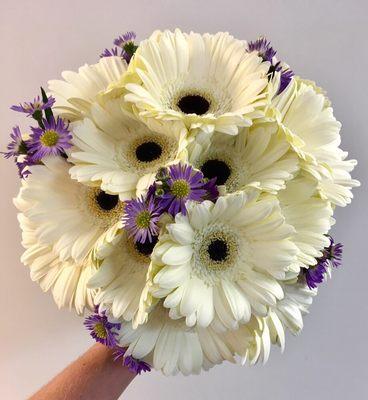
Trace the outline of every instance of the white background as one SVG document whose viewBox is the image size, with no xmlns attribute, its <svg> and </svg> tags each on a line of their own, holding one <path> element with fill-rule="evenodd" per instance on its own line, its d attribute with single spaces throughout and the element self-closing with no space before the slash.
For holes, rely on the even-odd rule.
<svg viewBox="0 0 368 400">
<path fill-rule="evenodd" d="M 367 5 L 365 1 L 291 1 L 272 0 L 206 1 L 192 0 L 172 1 L 154 0 L 108 1 L 0 0 L 0 145 L 3 150 L 12 126 L 20 122 L 25 128 L 25 119 L 8 109 L 10 105 L 23 100 L 30 100 L 49 79 L 59 77 L 62 70 L 74 70 L 85 62 L 95 63 L 102 48 L 110 46 L 114 37 L 128 30 L 135 30 L 141 40 L 158 28 L 180 28 L 199 32 L 227 30 L 237 37 L 250 40 L 265 34 L 279 51 L 279 57 L 287 61 L 297 74 L 316 81 L 327 90 L 334 105 L 336 117 L 343 122 L 343 147 L 361 162 L 354 175 L 363 182 L 363 187 L 355 191 L 356 198 L 351 207 L 337 210 L 337 224 L 333 231 L 334 236 L 345 244 L 344 265 L 327 284 L 323 285 L 309 315 L 305 320 L 305 329 L 299 338 L 288 336 L 286 351 L 282 356 L 276 347 L 267 365 L 250 368 L 225 364 L 199 376 L 166 378 L 155 372 L 137 378 L 123 395 L 124 399 L 178 400 L 197 399 L 298 400 L 330 398 L 336 400 L 365 398 L 368 387 L 367 355 L 368 328 L 367 315 L 367 212 L 368 194 L 366 186 L 368 133 L 365 121 L 368 116 L 367 92 L 368 52 Z M 50 296 L 41 292 L 37 284 L 31 282 L 26 268 L 20 264 L 20 235 L 11 199 L 17 192 L 19 184 L 13 163 L 1 159 L 0 238 L 0 400 L 23 400 L 92 344 L 81 319 L 66 310 L 58 311 Z"/>
</svg>

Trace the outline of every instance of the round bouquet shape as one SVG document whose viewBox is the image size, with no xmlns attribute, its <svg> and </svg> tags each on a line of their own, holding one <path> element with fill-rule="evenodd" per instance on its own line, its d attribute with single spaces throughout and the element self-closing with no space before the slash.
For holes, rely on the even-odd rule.
<svg viewBox="0 0 368 400">
<path fill-rule="evenodd" d="M 61 80 L 52 80 L 33 101 L 12 106 L 12 110 L 24 113 L 34 122 L 27 134 L 15 125 L 4 157 L 14 159 L 21 178 L 21 189 L 15 200 L 25 250 L 21 261 L 30 268 L 31 277 L 45 291 L 51 291 L 58 307 L 69 307 L 85 318 L 85 326 L 95 340 L 115 350 L 116 359 L 136 374 L 155 368 L 166 374 L 197 374 L 225 361 L 252 364 L 267 361 L 272 344 L 285 348 L 285 331 L 297 334 L 303 329 L 303 320 L 321 283 L 341 264 L 342 248 L 329 234 L 334 222 L 334 209 L 351 203 L 352 189 L 360 184 L 349 175 L 356 164 L 341 148 L 341 127 L 323 90 L 312 82 L 296 76 L 287 64 L 276 59 L 276 52 L 264 37 L 251 42 L 236 39 L 227 33 L 207 34 L 158 31 L 138 44 L 132 31 L 115 39 L 113 48 L 104 50 L 96 64 L 83 66 L 76 72 L 63 72 Z"/>
</svg>

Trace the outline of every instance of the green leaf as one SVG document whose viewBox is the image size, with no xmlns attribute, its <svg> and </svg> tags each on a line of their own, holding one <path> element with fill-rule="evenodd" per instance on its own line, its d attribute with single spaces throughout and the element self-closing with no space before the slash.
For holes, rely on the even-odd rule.
<svg viewBox="0 0 368 400">
<path fill-rule="evenodd" d="M 123 47 L 124 51 L 131 57 L 132 57 L 138 48 L 138 47 L 134 42 L 130 41 L 131 42 L 127 42 Z"/>
<path fill-rule="evenodd" d="M 53 113 L 51 108 L 47 108 L 44 110 L 46 119 L 50 124 L 50 122 L 53 118 Z M 44 104 L 47 103 L 48 99 L 47 95 L 44 89 L 41 86 L 42 101 L 43 99 Z"/>
</svg>

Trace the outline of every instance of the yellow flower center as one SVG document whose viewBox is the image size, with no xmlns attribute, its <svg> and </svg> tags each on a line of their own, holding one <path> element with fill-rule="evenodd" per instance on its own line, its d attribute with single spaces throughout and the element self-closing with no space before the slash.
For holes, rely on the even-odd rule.
<svg viewBox="0 0 368 400">
<path fill-rule="evenodd" d="M 103 323 L 100 322 L 96 324 L 94 328 L 94 331 L 97 337 L 99 337 L 101 339 L 105 339 L 107 336 L 107 332 L 103 324 Z"/>
<path fill-rule="evenodd" d="M 58 142 L 59 138 L 59 134 L 54 130 L 46 130 L 42 135 L 40 139 L 41 142 L 44 146 L 49 147 L 55 146 Z"/>
<path fill-rule="evenodd" d="M 190 187 L 187 181 L 183 179 L 179 179 L 174 182 L 171 188 L 171 193 L 176 197 L 181 199 L 187 197 L 190 193 Z"/>
<path fill-rule="evenodd" d="M 136 217 L 136 221 L 137 227 L 142 229 L 149 228 L 150 224 L 151 216 L 150 212 L 147 210 L 143 210 L 145 211 L 141 211 Z"/>
</svg>

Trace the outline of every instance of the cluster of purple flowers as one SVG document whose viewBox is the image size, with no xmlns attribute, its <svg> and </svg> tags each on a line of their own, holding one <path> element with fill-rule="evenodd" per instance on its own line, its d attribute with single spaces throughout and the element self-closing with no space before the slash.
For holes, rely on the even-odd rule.
<svg viewBox="0 0 368 400">
<path fill-rule="evenodd" d="M 130 237 L 133 237 L 135 241 L 140 243 L 153 242 L 157 237 L 159 230 L 158 223 L 162 214 L 168 213 L 174 217 L 179 213 L 186 215 L 186 202 L 190 200 L 200 202 L 207 199 L 215 201 L 219 195 L 216 184 L 216 178 L 210 180 L 206 180 L 202 172 L 195 170 L 189 165 L 180 163 L 166 168 L 161 169 L 156 176 L 156 182 L 150 187 L 146 196 L 138 199 L 134 199 L 126 202 L 125 213 L 123 220 L 124 226 Z"/>
<path fill-rule="evenodd" d="M 294 75 L 293 71 L 287 67 L 283 67 L 282 63 L 275 58 L 277 51 L 273 49 L 270 42 L 264 37 L 261 37 L 255 41 L 249 42 L 247 51 L 250 52 L 257 51 L 259 56 L 265 61 L 270 62 L 269 77 L 271 78 L 277 72 L 281 72 L 280 80 L 280 84 L 277 95 L 283 92 L 289 84 L 291 80 Z"/>
<path fill-rule="evenodd" d="M 125 356 L 126 348 L 120 347 L 118 344 L 118 334 L 122 324 L 109 321 L 108 317 L 105 310 L 100 310 L 99 306 L 95 306 L 95 310 L 94 313 L 85 318 L 84 325 L 90 332 L 91 337 L 96 341 L 110 348 L 115 350 L 114 355 L 114 362 L 123 357 L 123 365 L 127 367 L 133 373 L 139 374 L 152 370 L 149 364 L 141 360 L 139 360 L 131 356 Z"/>
<path fill-rule="evenodd" d="M 72 136 L 68 128 L 68 124 L 59 117 L 55 118 L 52 111 L 55 100 L 51 95 L 49 98 L 41 87 L 42 97 L 38 96 L 31 102 L 25 102 L 11 107 L 12 110 L 23 113 L 33 118 L 38 123 L 38 127 L 31 127 L 31 133 L 28 139 L 24 139 L 19 126 L 15 126 L 10 135 L 11 140 L 7 147 L 7 151 L 1 153 L 7 158 L 13 157 L 18 169 L 20 177 L 24 178 L 30 174 L 29 167 L 36 164 L 39 164 L 44 157 L 48 156 L 65 155 L 65 150 L 72 146 L 71 142 Z"/>
<path fill-rule="evenodd" d="M 337 268 L 341 266 L 343 245 L 340 243 L 335 243 L 332 237 L 329 237 L 330 241 L 330 245 L 324 249 L 322 257 L 317 260 L 317 264 L 308 268 L 303 270 L 303 274 L 305 278 L 307 284 L 310 289 L 316 288 L 319 284 L 323 282 L 328 271 L 330 267 Z"/>
<path fill-rule="evenodd" d="M 136 33 L 129 31 L 115 39 L 113 43 L 116 46 L 110 49 L 106 48 L 100 55 L 101 58 L 105 57 L 118 56 L 122 57 L 128 64 L 138 47 L 134 41 L 136 37 Z"/>
</svg>

